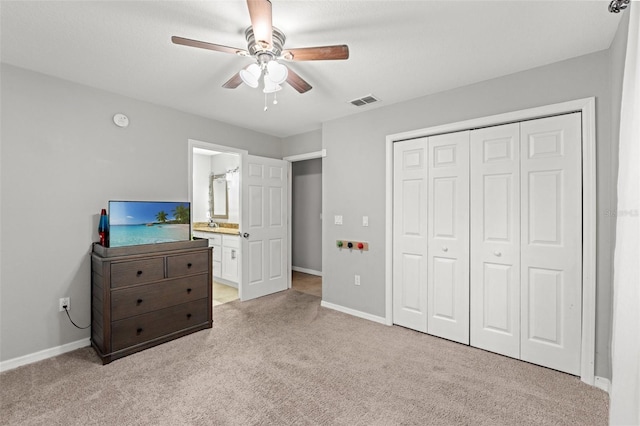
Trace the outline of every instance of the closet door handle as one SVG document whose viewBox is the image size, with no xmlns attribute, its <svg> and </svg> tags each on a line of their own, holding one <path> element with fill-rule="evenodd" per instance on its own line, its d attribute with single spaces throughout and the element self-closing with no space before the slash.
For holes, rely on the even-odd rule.
<svg viewBox="0 0 640 426">
<path fill-rule="evenodd" d="M 446 247 L 442 247 L 442 251 L 447 252 L 448 251 L 448 247 L 444 246 Z"/>
<path fill-rule="evenodd" d="M 494 254 L 495 256 L 499 257 L 501 256 L 501 252 L 497 251 L 495 251 Z"/>
</svg>

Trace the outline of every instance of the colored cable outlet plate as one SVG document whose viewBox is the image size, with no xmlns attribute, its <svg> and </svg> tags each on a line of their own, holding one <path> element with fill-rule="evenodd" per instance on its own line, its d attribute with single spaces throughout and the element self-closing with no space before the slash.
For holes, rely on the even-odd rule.
<svg viewBox="0 0 640 426">
<path fill-rule="evenodd" d="M 336 243 L 336 248 L 364 251 L 368 251 L 369 247 L 367 242 L 347 240 L 337 240 Z"/>
</svg>

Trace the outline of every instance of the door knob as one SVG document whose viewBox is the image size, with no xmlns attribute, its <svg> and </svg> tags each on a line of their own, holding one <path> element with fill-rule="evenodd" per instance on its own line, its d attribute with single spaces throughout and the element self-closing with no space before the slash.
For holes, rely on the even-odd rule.
<svg viewBox="0 0 640 426">
<path fill-rule="evenodd" d="M 243 233 L 242 236 L 246 239 L 248 239 L 250 235 L 249 233 Z"/>
<path fill-rule="evenodd" d="M 442 250 L 442 251 L 447 252 L 448 250 L 448 248 L 447 247 L 443 247 Z"/>
<path fill-rule="evenodd" d="M 495 256 L 499 257 L 501 256 L 501 252 L 497 251 L 495 251 L 494 254 Z"/>
</svg>

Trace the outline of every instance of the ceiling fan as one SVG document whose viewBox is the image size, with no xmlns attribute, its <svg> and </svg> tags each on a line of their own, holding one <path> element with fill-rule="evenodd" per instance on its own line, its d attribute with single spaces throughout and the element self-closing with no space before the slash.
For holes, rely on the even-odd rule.
<svg viewBox="0 0 640 426">
<path fill-rule="evenodd" d="M 245 67 L 229 79 L 222 87 L 231 89 L 235 89 L 243 82 L 256 89 L 263 81 L 263 92 L 272 93 L 281 89 L 280 84 L 286 82 L 301 94 L 310 90 L 312 86 L 292 70 L 277 61 L 345 60 L 349 58 L 349 50 L 347 45 L 337 45 L 301 48 L 284 49 L 286 37 L 283 32 L 272 25 L 272 6 L 270 0 L 246 0 L 252 25 L 245 30 L 245 36 L 248 46 L 246 50 L 176 36 L 172 36 L 172 43 L 177 44 L 255 58 L 256 62 Z"/>
</svg>

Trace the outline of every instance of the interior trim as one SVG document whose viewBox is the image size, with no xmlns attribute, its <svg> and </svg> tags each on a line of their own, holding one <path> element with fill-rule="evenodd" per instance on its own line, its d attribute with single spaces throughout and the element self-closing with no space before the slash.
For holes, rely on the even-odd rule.
<svg viewBox="0 0 640 426">
<path fill-rule="evenodd" d="M 40 361 L 82 348 L 91 346 L 90 338 L 89 337 L 58 346 L 46 349 L 19 357 L 0 362 L 0 372 L 7 371 L 25 365 Z"/>
<path fill-rule="evenodd" d="M 326 149 L 321 149 L 323 150 L 318 151 L 289 156 L 283 158 L 283 160 L 291 162 L 303 161 L 306 160 L 326 157 L 327 153 L 326 154 Z"/>
<path fill-rule="evenodd" d="M 386 205 L 385 214 L 386 218 L 385 247 L 385 325 L 393 325 L 392 299 L 393 263 L 393 143 L 399 141 L 510 123 L 575 112 L 582 112 L 582 174 L 583 196 L 582 204 L 583 220 L 583 264 L 582 277 L 583 283 L 582 312 L 581 381 L 591 385 L 595 385 L 595 346 L 596 312 L 596 156 L 595 96 L 581 99 L 495 115 L 441 125 L 388 135 L 386 139 Z"/>
<path fill-rule="evenodd" d="M 321 300 L 321 307 L 324 307 L 354 316 L 382 324 L 386 325 L 386 321 L 385 317 L 381 317 L 339 305 L 328 302 Z"/>
</svg>

